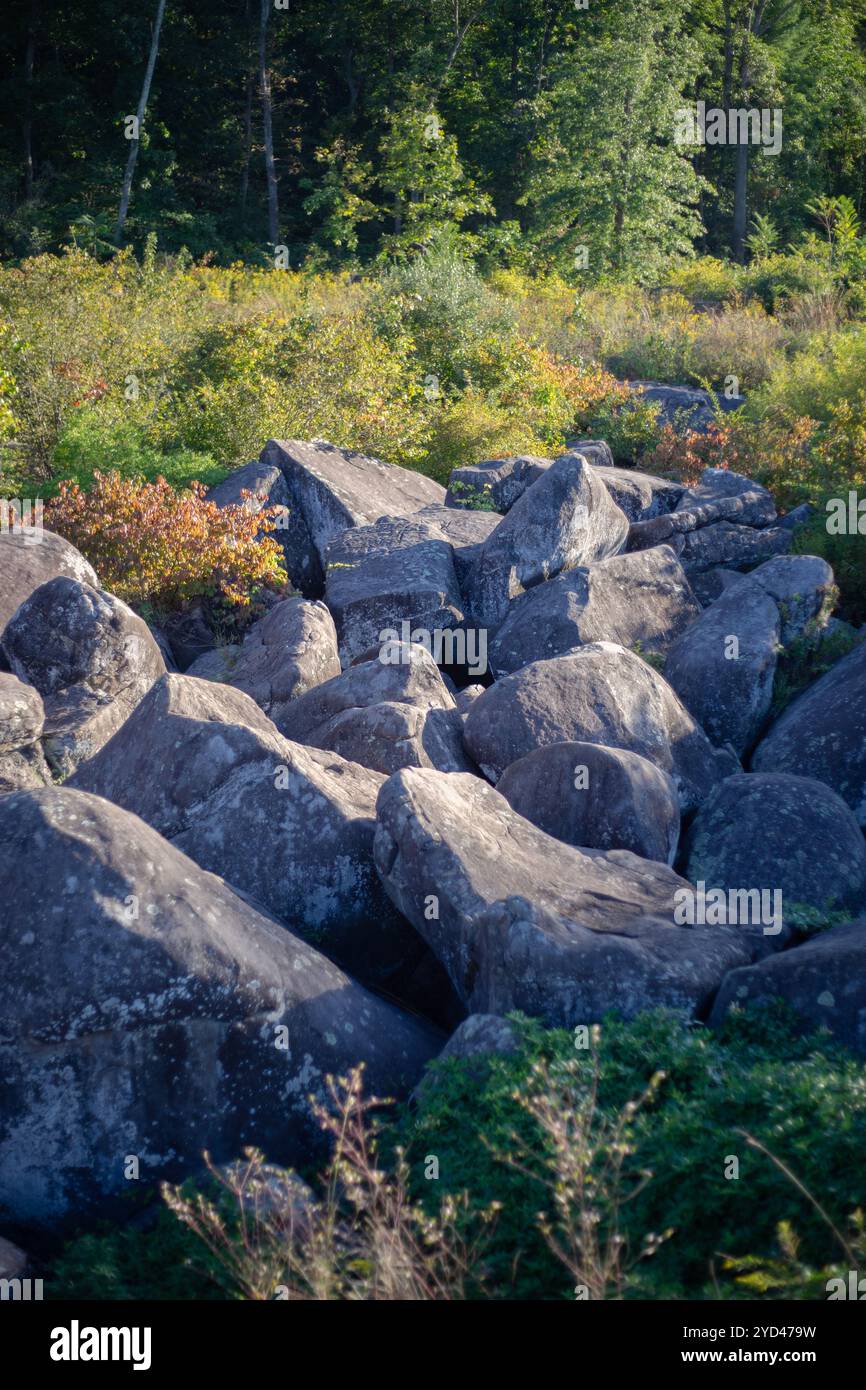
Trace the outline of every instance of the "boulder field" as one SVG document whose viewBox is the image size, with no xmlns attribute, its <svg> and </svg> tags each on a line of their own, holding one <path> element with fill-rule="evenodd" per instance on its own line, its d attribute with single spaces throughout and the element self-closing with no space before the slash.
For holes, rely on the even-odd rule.
<svg viewBox="0 0 866 1390">
<path fill-rule="evenodd" d="M 0 1214 L 20 1227 L 51 1227 L 109 1211 L 123 1194 L 130 1160 L 149 1182 L 194 1171 L 205 1148 L 224 1163 L 253 1143 L 278 1162 L 308 1162 L 320 1142 L 309 1099 L 322 1096 L 326 1078 L 364 1062 L 373 1092 L 408 1098 L 437 1054 L 470 1057 L 513 1047 L 512 1010 L 567 1028 L 664 1006 L 713 1025 L 743 1003 L 785 998 L 807 1029 L 821 1024 L 866 1056 L 866 645 L 858 643 L 775 715 L 780 662 L 828 625 L 835 595 L 832 570 L 818 557 L 790 553 L 798 518 L 779 517 L 769 492 L 741 474 L 709 468 L 694 487 L 616 466 L 604 441 L 580 441 L 558 459 L 518 456 L 455 470 L 446 488 L 421 475 L 320 441 L 275 441 L 210 492 L 216 504 L 283 510 L 279 539 L 293 588 L 231 645 L 220 645 L 196 610 L 177 614 L 162 633 L 103 587 L 89 562 L 59 535 L 0 533 L 0 997 Z"/>
</svg>

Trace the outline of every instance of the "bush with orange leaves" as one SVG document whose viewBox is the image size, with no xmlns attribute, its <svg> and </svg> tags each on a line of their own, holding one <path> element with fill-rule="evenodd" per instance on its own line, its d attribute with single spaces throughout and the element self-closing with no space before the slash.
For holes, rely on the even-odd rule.
<svg viewBox="0 0 866 1390">
<path fill-rule="evenodd" d="M 93 565 L 103 586 L 132 605 L 149 604 L 159 612 L 177 611 L 196 598 L 209 597 L 233 611 L 248 609 L 264 589 L 282 590 L 287 583 L 280 546 L 269 533 L 277 529 L 281 515 L 278 508 L 252 514 L 242 505 L 220 507 L 207 499 L 205 486 L 197 482 L 178 492 L 162 476 L 153 482 L 96 472 L 92 488 L 84 493 L 76 483 L 63 482 L 58 495 L 45 506 L 46 525 L 72 542 Z"/>
</svg>

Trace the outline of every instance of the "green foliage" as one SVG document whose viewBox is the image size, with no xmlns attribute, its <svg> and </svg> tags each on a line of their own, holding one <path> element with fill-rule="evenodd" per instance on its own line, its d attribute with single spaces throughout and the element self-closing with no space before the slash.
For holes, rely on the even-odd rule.
<svg viewBox="0 0 866 1390">
<path fill-rule="evenodd" d="M 777 718 L 792 701 L 836 662 L 849 653 L 861 641 L 854 628 L 846 624 L 827 633 L 818 624 L 812 624 L 808 629 L 780 652 L 775 674 L 772 701 L 769 713 L 770 720 Z M 815 554 L 814 549 L 804 553 Z"/>
<path fill-rule="evenodd" d="M 763 1008 L 733 1015 L 720 1035 L 662 1013 L 646 1014 L 630 1024 L 609 1020 L 602 1026 L 600 1103 L 610 1113 L 640 1092 L 659 1068 L 666 1076 L 652 1105 L 639 1116 L 635 1126 L 634 1168 L 652 1171 L 652 1180 L 621 1212 L 630 1250 L 638 1250 L 647 1232 L 675 1231 L 651 1261 L 638 1267 L 627 1295 L 660 1298 L 714 1297 L 711 1268 L 720 1269 L 721 1254 L 771 1256 L 778 1222 L 794 1221 L 810 1258 L 828 1259 L 827 1234 L 815 1214 L 777 1169 L 745 1144 L 737 1131 L 745 1127 L 784 1159 L 840 1222 L 865 1199 L 861 1157 L 866 1135 L 866 1070 L 827 1040 L 798 1038 L 784 1009 Z M 495 1156 L 513 1149 L 516 1133 L 522 1148 L 541 1154 L 541 1138 L 519 1101 L 534 1063 L 582 1056 L 570 1035 L 524 1022 L 522 1047 L 515 1056 L 437 1064 L 438 1084 L 426 1093 L 416 1115 L 407 1114 L 396 1132 L 417 1178 L 417 1195 L 424 1198 L 423 1156 L 434 1152 L 440 1160 L 440 1189 L 470 1192 L 474 1204 L 503 1203 L 486 1260 L 499 1296 L 552 1299 L 569 1298 L 571 1291 L 537 1231 L 536 1212 L 543 1208 L 544 1190 Z M 726 1155 L 740 1156 L 740 1180 L 724 1178 Z M 737 1297 L 736 1286 L 721 1280 L 721 1296 Z"/>
<path fill-rule="evenodd" d="M 51 1265 L 45 1284 L 46 1297 L 50 1299 L 183 1301 L 225 1299 L 226 1293 L 218 1281 L 216 1262 L 190 1232 L 175 1219 L 167 1209 L 159 1206 L 146 1217 L 120 1224 L 104 1222 L 96 1229 L 69 1240 Z"/>
</svg>

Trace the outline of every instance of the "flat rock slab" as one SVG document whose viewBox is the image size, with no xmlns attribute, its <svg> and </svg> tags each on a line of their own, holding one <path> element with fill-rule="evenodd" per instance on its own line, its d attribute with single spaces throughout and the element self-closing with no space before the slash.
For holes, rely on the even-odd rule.
<svg viewBox="0 0 866 1390">
<path fill-rule="evenodd" d="M 820 933 L 804 944 L 752 966 L 735 969 L 723 981 L 709 1019 L 711 1026 L 721 1026 L 732 1008 L 782 999 L 791 1007 L 804 1033 L 826 1028 L 843 1045 L 866 1057 L 866 919 L 861 919 Z"/>
<path fill-rule="evenodd" d="M 563 742 L 588 742 L 638 753 L 674 778 L 683 812 L 690 811 L 703 801 L 717 782 L 740 767 L 734 755 L 715 748 L 667 682 L 640 657 L 610 642 L 593 643 L 551 660 L 536 662 L 498 681 L 473 703 L 464 723 L 464 738 L 468 752 L 491 780 L 495 782 L 509 765 L 540 747 Z"/>
<path fill-rule="evenodd" d="M 111 1200 L 126 1190 L 125 1157 L 138 1155 L 142 1180 L 179 1179 L 199 1165 L 203 1148 L 224 1163 L 251 1143 L 281 1162 L 306 1163 L 318 1152 L 320 1136 L 307 1100 L 311 1093 L 324 1098 L 325 1078 L 364 1062 L 369 1083 L 380 1094 L 406 1094 L 440 1044 L 434 1030 L 364 990 L 311 947 L 187 858 L 142 821 L 102 799 L 62 788 L 0 797 L 0 899 L 5 905 L 0 947 L 0 1053 L 5 1097 L 0 1118 L 0 1204 L 19 1222 L 43 1227 L 111 1209 Z"/>
<path fill-rule="evenodd" d="M 709 505 L 721 499 L 742 498 L 746 505 L 737 520 L 742 524 L 764 526 L 774 521 L 777 516 L 776 508 L 771 494 L 767 488 L 748 477 L 728 469 L 716 468 L 706 468 L 697 485 L 684 491 L 678 501 L 675 510 L 679 512 L 686 512 Z"/>
<path fill-rule="evenodd" d="M 648 550 L 610 557 L 595 564 L 570 570 L 513 600 L 489 647 L 489 666 L 496 677 L 518 670 L 531 662 L 557 656 L 586 643 L 608 640 L 629 648 L 639 645 L 644 652 L 664 652 L 699 616 L 700 608 L 674 552 L 665 545 Z"/>
<path fill-rule="evenodd" d="M 334 618 L 340 642 L 340 654 L 344 665 L 388 640 L 382 633 L 399 633 L 402 624 L 429 633 L 457 627 L 464 621 L 463 600 L 455 569 L 452 547 L 432 523 L 384 516 L 376 524 L 347 530 L 326 549 L 326 603 Z"/>
<path fill-rule="evenodd" d="M 70 578 L 96 588 L 99 582 L 93 568 L 75 547 L 54 532 L 44 531 L 31 533 L 0 532 L 0 640 L 8 623 L 22 603 L 39 587 L 50 580 L 60 577 Z"/>
<path fill-rule="evenodd" d="M 323 441 L 269 440 L 260 457 L 261 463 L 278 467 L 286 480 L 291 500 L 297 508 L 323 565 L 327 546 L 348 527 L 369 526 L 382 516 L 408 516 L 430 503 L 444 503 L 446 489 L 426 476 Z"/>
<path fill-rule="evenodd" d="M 675 926 L 676 894 L 692 890 L 672 869 L 620 850 L 607 853 L 564 845 L 521 818 L 497 791 L 471 776 L 412 769 L 389 778 L 379 797 L 375 853 L 377 866 L 391 898 L 425 938 L 445 966 L 468 1011 L 504 1014 L 517 1007 L 560 1027 L 598 1020 L 611 1008 L 627 1017 L 647 1008 L 666 1006 L 694 1011 L 705 1006 L 727 970 L 760 957 L 769 949 L 766 938 L 749 930 Z"/>
<path fill-rule="evenodd" d="M 697 813 L 686 837 L 684 871 L 693 882 L 703 881 L 712 888 L 778 891 L 787 924 L 794 925 L 810 913 L 860 907 L 866 893 L 866 843 L 852 810 L 828 786 L 813 779 L 789 774 L 743 773 L 728 778 L 718 786 Z"/>
<path fill-rule="evenodd" d="M 854 812 L 861 826 L 866 826 L 866 644 L 862 644 L 837 663 L 788 706 L 755 749 L 751 765 L 755 772 L 783 772 L 812 777 L 824 782 L 840 795 Z"/>
</svg>

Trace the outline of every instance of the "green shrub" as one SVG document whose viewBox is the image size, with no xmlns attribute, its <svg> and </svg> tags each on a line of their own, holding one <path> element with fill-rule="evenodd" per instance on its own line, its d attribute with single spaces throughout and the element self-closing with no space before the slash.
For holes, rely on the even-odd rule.
<svg viewBox="0 0 866 1390">
<path fill-rule="evenodd" d="M 620 1213 L 630 1249 L 638 1249 L 647 1233 L 675 1230 L 651 1261 L 639 1266 L 629 1293 L 654 1299 L 715 1297 L 710 1268 L 721 1252 L 739 1256 L 772 1254 L 778 1222 L 791 1219 L 802 1236 L 804 1253 L 827 1256 L 827 1232 L 800 1194 L 772 1165 L 746 1145 L 736 1132 L 745 1127 L 784 1160 L 841 1224 L 866 1196 L 862 1156 L 866 1135 L 866 1067 L 827 1040 L 799 1038 L 782 1006 L 733 1015 L 720 1035 L 663 1013 L 646 1014 L 630 1024 L 609 1020 L 602 1027 L 600 1100 L 611 1113 L 641 1092 L 657 1069 L 667 1074 L 654 1102 L 637 1118 L 635 1165 L 654 1177 Z M 441 1063 L 439 1085 L 426 1094 L 416 1115 L 407 1115 L 397 1129 L 415 1175 L 417 1196 L 469 1190 L 473 1204 L 503 1203 L 486 1258 L 492 1284 L 502 1296 L 552 1300 L 571 1296 L 566 1279 L 537 1231 L 536 1212 L 543 1208 L 544 1189 L 497 1159 L 496 1154 L 512 1150 L 516 1133 L 523 1147 L 541 1153 L 541 1139 L 519 1101 L 534 1063 L 581 1056 L 571 1035 L 526 1023 L 520 1053 L 479 1064 Z M 439 1158 L 440 1183 L 425 1183 L 423 1158 L 432 1153 Z M 739 1181 L 724 1178 L 726 1155 L 740 1156 Z"/>
</svg>

